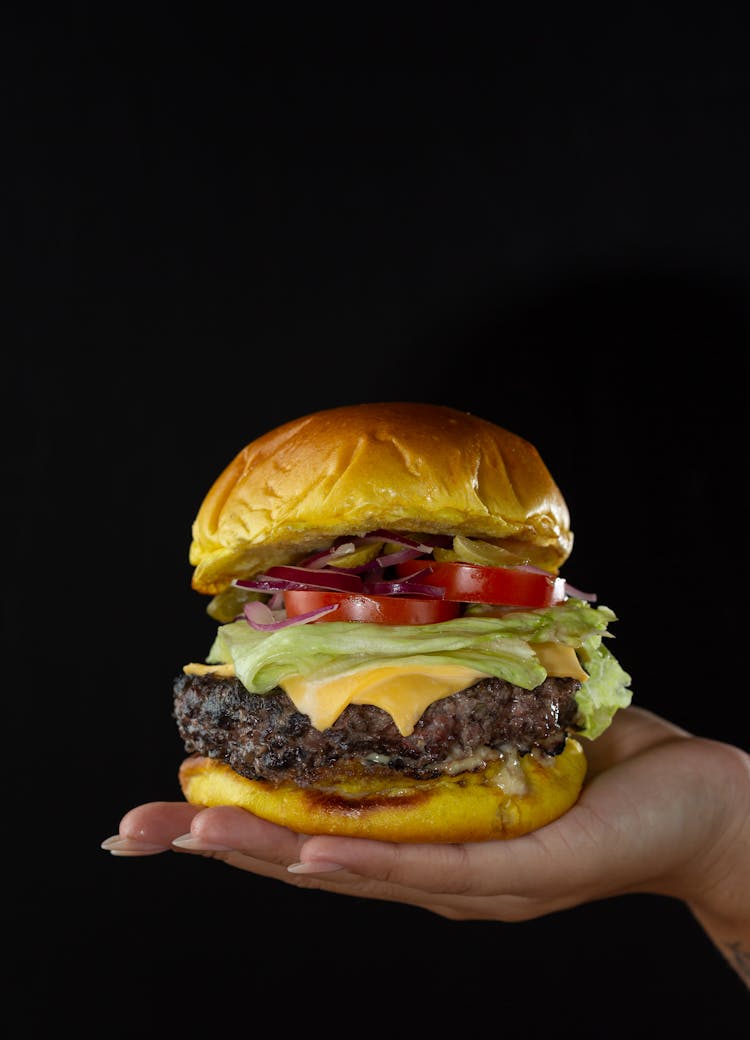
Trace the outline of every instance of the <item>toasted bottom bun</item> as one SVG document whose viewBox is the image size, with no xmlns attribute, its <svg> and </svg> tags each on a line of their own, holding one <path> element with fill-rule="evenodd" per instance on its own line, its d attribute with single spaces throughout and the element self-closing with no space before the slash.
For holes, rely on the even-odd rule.
<svg viewBox="0 0 750 1040">
<path fill-rule="evenodd" d="M 564 751 L 544 764 L 529 754 L 521 758 L 511 777 L 501 763 L 492 763 L 483 771 L 423 781 L 389 775 L 382 771 L 374 778 L 369 774 L 341 776 L 318 788 L 301 788 L 288 782 L 277 786 L 244 778 L 222 762 L 197 755 L 187 759 L 179 769 L 179 781 L 186 801 L 200 806 L 236 805 L 262 818 L 304 834 L 332 834 L 398 842 L 474 842 L 518 837 L 552 822 L 573 806 L 579 796 L 587 766 L 581 743 L 569 737 Z"/>
</svg>

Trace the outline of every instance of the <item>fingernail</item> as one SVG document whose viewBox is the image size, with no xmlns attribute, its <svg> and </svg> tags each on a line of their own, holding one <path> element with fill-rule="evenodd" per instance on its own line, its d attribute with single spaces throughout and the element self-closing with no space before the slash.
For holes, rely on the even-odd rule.
<svg viewBox="0 0 750 1040">
<path fill-rule="evenodd" d="M 229 846 L 205 841 L 188 833 L 175 838 L 172 842 L 173 846 L 190 851 L 235 851 Z"/>
<path fill-rule="evenodd" d="M 113 835 L 102 842 L 100 847 L 113 855 L 120 856 L 154 855 L 168 850 L 168 846 L 154 844 L 118 835 Z"/>
<path fill-rule="evenodd" d="M 342 865 L 327 861 L 310 861 L 306 862 L 300 862 L 289 865 L 287 869 L 289 872 L 301 874 L 314 873 L 322 873 L 333 872 L 345 869 Z"/>
</svg>

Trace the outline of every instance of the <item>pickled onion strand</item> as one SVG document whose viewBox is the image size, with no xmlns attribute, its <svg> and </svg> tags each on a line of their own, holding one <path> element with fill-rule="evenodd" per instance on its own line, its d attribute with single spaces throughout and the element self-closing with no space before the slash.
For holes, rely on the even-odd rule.
<svg viewBox="0 0 750 1040">
<path fill-rule="evenodd" d="M 296 625 L 305 624 L 316 620 L 329 613 L 338 609 L 338 603 L 289 618 L 277 618 L 271 610 L 264 604 L 258 601 L 252 601 L 244 605 L 243 612 L 245 618 L 252 628 L 258 631 L 272 632 Z"/>
<path fill-rule="evenodd" d="M 585 592 L 575 587 L 566 581 L 565 584 L 565 591 L 566 595 L 581 599 L 586 601 L 593 602 L 597 601 L 597 594 L 593 593 Z M 548 571 L 536 566 L 529 564 L 525 564 L 510 569 L 532 573 L 540 574 L 551 578 L 557 580 L 557 576 Z"/>
</svg>

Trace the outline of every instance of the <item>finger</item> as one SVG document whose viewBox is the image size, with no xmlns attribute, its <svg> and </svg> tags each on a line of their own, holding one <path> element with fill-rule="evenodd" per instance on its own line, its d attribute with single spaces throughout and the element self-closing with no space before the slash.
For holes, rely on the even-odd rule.
<svg viewBox="0 0 750 1040">
<path fill-rule="evenodd" d="M 260 818 L 245 810 L 233 807 L 221 806 L 202 809 L 193 817 L 189 831 L 179 838 L 176 847 L 191 851 L 238 852 L 259 862 L 284 869 L 297 858 L 303 837 L 288 829 Z"/>
<path fill-rule="evenodd" d="M 231 807 L 214 807 L 200 810 L 192 819 L 190 831 L 172 842 L 176 850 L 196 853 L 261 876 L 277 879 L 300 888 L 319 889 L 337 893 L 419 905 L 425 903 L 425 892 L 419 888 L 407 889 L 349 871 L 337 864 L 317 860 L 301 871 L 288 869 L 300 863 L 301 850 L 309 838 L 260 818 L 242 809 Z"/>
<path fill-rule="evenodd" d="M 190 852 L 221 861 L 233 867 L 265 877 L 273 878 L 301 888 L 315 888 L 349 894 L 360 894 L 360 890 L 367 881 L 356 877 L 335 865 L 321 864 L 308 876 L 296 876 L 288 871 L 289 866 L 299 860 L 300 850 L 307 837 L 260 818 L 245 810 L 233 807 L 213 807 L 200 810 L 192 819 L 190 831 L 174 840 L 173 847 L 178 851 Z M 326 877 L 311 876 L 321 873 Z M 333 878 L 327 875 L 334 870 Z"/>
<path fill-rule="evenodd" d="M 312 871 L 317 863 L 337 864 L 345 870 L 399 889 L 420 890 L 423 900 L 441 903 L 447 898 L 452 905 L 468 908 L 473 901 L 489 897 L 500 898 L 509 911 L 518 912 L 518 901 L 543 900 L 548 910 L 578 903 L 608 877 L 608 841 L 611 836 L 606 822 L 590 809 L 576 806 L 558 820 L 532 833 L 512 839 L 469 844 L 443 845 L 400 844 L 325 836 L 310 837 L 300 848 L 300 862 Z"/>
<path fill-rule="evenodd" d="M 470 882 L 468 867 L 471 846 L 434 844 L 408 845 L 370 840 L 333 837 L 310 837 L 301 844 L 299 862 L 291 865 L 289 871 L 296 877 L 311 878 L 316 886 L 335 892 L 344 892 L 364 898 L 408 904 L 452 918 L 481 918 L 487 916 L 487 907 L 476 897 Z"/>
<path fill-rule="evenodd" d="M 296 873 L 325 871 L 333 865 L 359 875 L 389 885 L 418 890 L 426 894 L 479 895 L 477 876 L 483 854 L 491 847 L 494 853 L 493 862 L 505 858 L 502 842 L 484 843 L 484 847 L 470 844 L 404 844 L 331 836 L 313 836 L 304 841 L 300 848 L 299 862 L 292 865 L 291 870 Z"/>
<path fill-rule="evenodd" d="M 189 830 L 193 819 L 200 809 L 187 803 L 153 802 L 138 806 L 126 813 L 120 822 L 118 834 L 106 839 L 100 846 L 114 855 L 123 856 L 150 855 L 169 850 L 172 846 L 173 839 Z"/>
</svg>

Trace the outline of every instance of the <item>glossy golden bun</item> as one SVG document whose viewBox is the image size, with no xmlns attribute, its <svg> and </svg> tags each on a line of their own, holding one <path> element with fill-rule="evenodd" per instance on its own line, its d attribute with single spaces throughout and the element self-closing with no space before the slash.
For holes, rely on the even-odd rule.
<svg viewBox="0 0 750 1040">
<path fill-rule="evenodd" d="M 178 774 L 183 795 L 189 803 L 204 806 L 230 805 L 240 807 L 260 817 L 303 834 L 331 834 L 400 842 L 471 842 L 515 838 L 539 828 L 560 817 L 576 803 L 586 772 L 586 758 L 579 742 L 569 737 L 564 751 L 545 765 L 529 754 L 520 760 L 526 784 L 525 794 L 506 794 L 492 779 L 493 769 L 422 782 L 396 776 L 377 784 L 367 778 L 367 794 L 360 794 L 364 780 L 346 776 L 323 788 L 301 788 L 288 782 L 279 786 L 244 778 L 220 761 L 195 755 L 184 761 Z"/>
<path fill-rule="evenodd" d="M 258 438 L 241 450 L 210 488 L 194 521 L 190 554 L 195 590 L 214 595 L 239 576 L 247 578 L 274 565 L 294 562 L 329 545 L 340 535 L 363 535 L 380 527 L 425 534 L 448 534 L 495 541 L 510 538 L 545 549 L 545 566 L 556 570 L 570 554 L 572 542 L 567 505 L 535 447 L 521 437 L 469 413 L 433 404 L 390 402 L 343 406 L 310 414 L 287 423 Z"/>
</svg>

